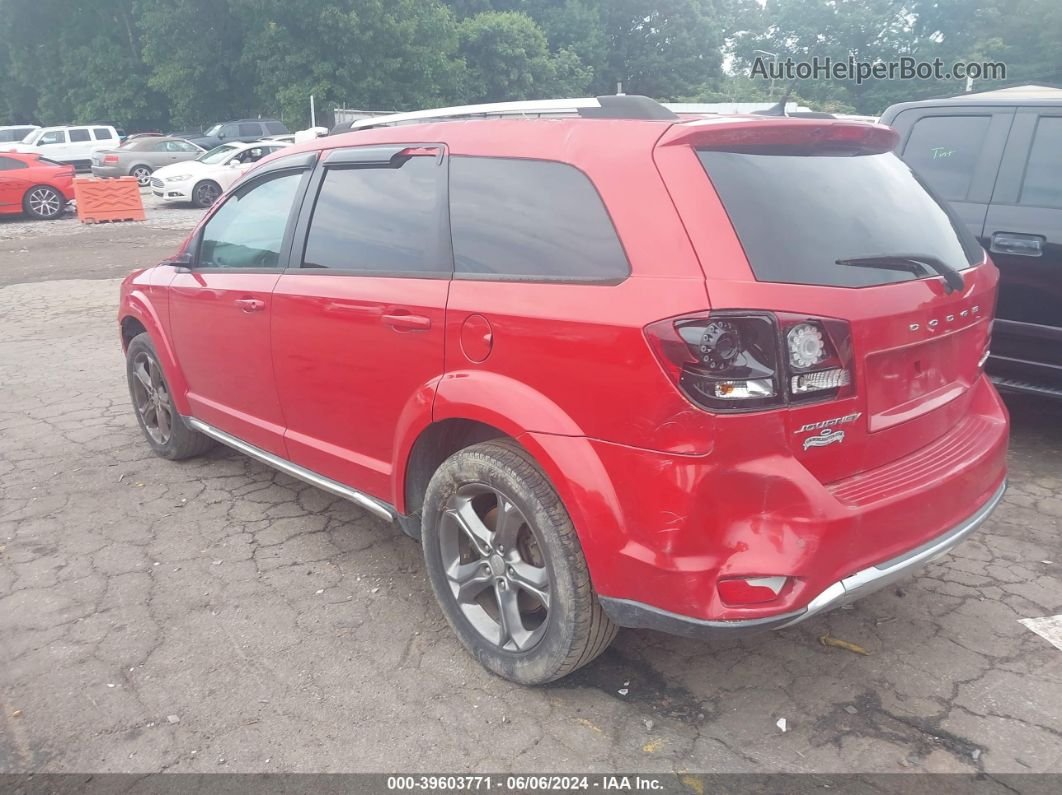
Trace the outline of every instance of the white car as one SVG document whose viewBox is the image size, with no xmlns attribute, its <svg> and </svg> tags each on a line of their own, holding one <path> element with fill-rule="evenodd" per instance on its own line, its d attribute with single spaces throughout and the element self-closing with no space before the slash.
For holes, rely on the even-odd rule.
<svg viewBox="0 0 1062 795">
<path fill-rule="evenodd" d="M 27 135 L 20 144 L 1 147 L 7 151 L 38 154 L 50 160 L 71 164 L 77 168 L 88 169 L 91 165 L 92 154 L 97 150 L 115 148 L 122 142 L 114 126 L 102 125 L 80 125 L 78 126 L 57 126 L 40 128 Z"/>
<path fill-rule="evenodd" d="M 154 196 L 167 202 L 186 203 L 190 202 L 199 207 L 209 207 L 233 184 L 260 159 L 292 144 L 282 141 L 265 140 L 251 143 L 226 143 L 216 147 L 194 159 L 162 167 L 153 172 L 150 181 L 151 192 Z"/>
</svg>

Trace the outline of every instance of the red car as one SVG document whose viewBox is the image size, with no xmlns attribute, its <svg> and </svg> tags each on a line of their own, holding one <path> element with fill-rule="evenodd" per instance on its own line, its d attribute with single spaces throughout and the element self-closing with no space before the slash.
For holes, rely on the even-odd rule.
<svg viewBox="0 0 1062 795">
<path fill-rule="evenodd" d="M 314 141 L 264 160 L 213 208 L 172 261 L 131 275 L 123 283 L 119 321 L 135 413 L 153 451 L 172 460 L 197 455 L 217 441 L 352 501 L 421 539 L 431 585 L 458 638 L 488 670 L 522 684 L 545 683 L 575 670 L 605 650 L 619 627 L 644 627 L 700 638 L 786 627 L 884 586 L 953 547 L 981 524 L 1003 496 L 1009 418 L 984 373 L 999 273 L 957 220 L 892 153 L 896 135 L 887 127 L 835 120 L 745 116 L 682 121 L 644 97 L 579 101 L 567 118 L 504 118 L 506 106 L 373 119 L 362 130 Z"/>
<path fill-rule="evenodd" d="M 47 220 L 59 217 L 68 202 L 74 199 L 73 180 L 75 171 L 73 165 L 61 164 L 42 158 L 38 155 L 9 152 L 0 152 L 0 215 L 24 213 L 34 218 Z"/>
</svg>

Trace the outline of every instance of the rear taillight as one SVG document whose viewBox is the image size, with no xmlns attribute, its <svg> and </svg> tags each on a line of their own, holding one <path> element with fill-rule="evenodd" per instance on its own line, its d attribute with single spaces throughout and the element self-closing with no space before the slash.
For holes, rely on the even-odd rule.
<svg viewBox="0 0 1062 795">
<path fill-rule="evenodd" d="M 719 411 L 745 411 L 769 408 L 789 403 L 838 398 L 850 395 L 853 389 L 851 330 L 845 321 L 766 312 L 731 312 L 727 311 L 672 318 L 651 324 L 645 330 L 647 338 L 670 378 L 689 399 L 704 408 Z"/>
<path fill-rule="evenodd" d="M 109 154 L 104 155 L 102 163 L 106 164 L 117 164 L 119 161 L 118 155 L 114 154 Z"/>
</svg>

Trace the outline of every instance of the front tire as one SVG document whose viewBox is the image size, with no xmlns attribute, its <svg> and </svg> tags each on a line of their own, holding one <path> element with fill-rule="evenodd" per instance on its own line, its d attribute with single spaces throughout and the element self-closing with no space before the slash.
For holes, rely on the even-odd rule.
<svg viewBox="0 0 1062 795">
<path fill-rule="evenodd" d="M 222 194 L 222 189 L 217 183 L 211 180 L 205 180 L 196 184 L 192 191 L 192 201 L 195 206 L 203 209 L 208 208 L 214 204 Z"/>
<path fill-rule="evenodd" d="M 492 440 L 459 451 L 442 464 L 429 482 L 423 508 L 422 545 L 431 586 L 446 618 L 464 646 L 489 672 L 523 685 L 536 685 L 559 679 L 593 660 L 609 646 L 617 631 L 597 601 L 574 527 L 555 490 L 527 452 L 512 440 Z"/>
<path fill-rule="evenodd" d="M 37 185 L 30 188 L 23 197 L 23 208 L 26 214 L 38 220 L 53 220 L 61 215 L 66 204 L 66 199 L 55 189 L 47 185 Z"/>
<path fill-rule="evenodd" d="M 170 389 L 165 377 L 151 338 L 147 333 L 141 333 L 130 341 L 127 351 L 127 378 L 132 402 L 140 427 L 151 449 L 159 456 L 171 460 L 180 460 L 200 455 L 214 446 L 213 440 L 189 428 L 174 406 Z"/>
</svg>

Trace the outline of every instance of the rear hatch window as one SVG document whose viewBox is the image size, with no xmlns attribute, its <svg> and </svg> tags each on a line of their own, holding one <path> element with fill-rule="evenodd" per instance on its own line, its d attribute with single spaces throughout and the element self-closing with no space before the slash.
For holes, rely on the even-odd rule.
<svg viewBox="0 0 1062 795">
<path fill-rule="evenodd" d="M 729 151 L 698 149 L 698 157 L 724 205 L 758 281 L 859 288 L 938 275 L 933 270 L 895 261 L 897 253 L 933 258 L 958 271 L 983 261 L 981 247 L 960 221 L 938 200 L 901 160 L 891 153 L 868 154 L 847 152 L 801 151 L 779 145 L 761 150 Z M 850 260 L 885 259 L 853 265 Z"/>
</svg>

